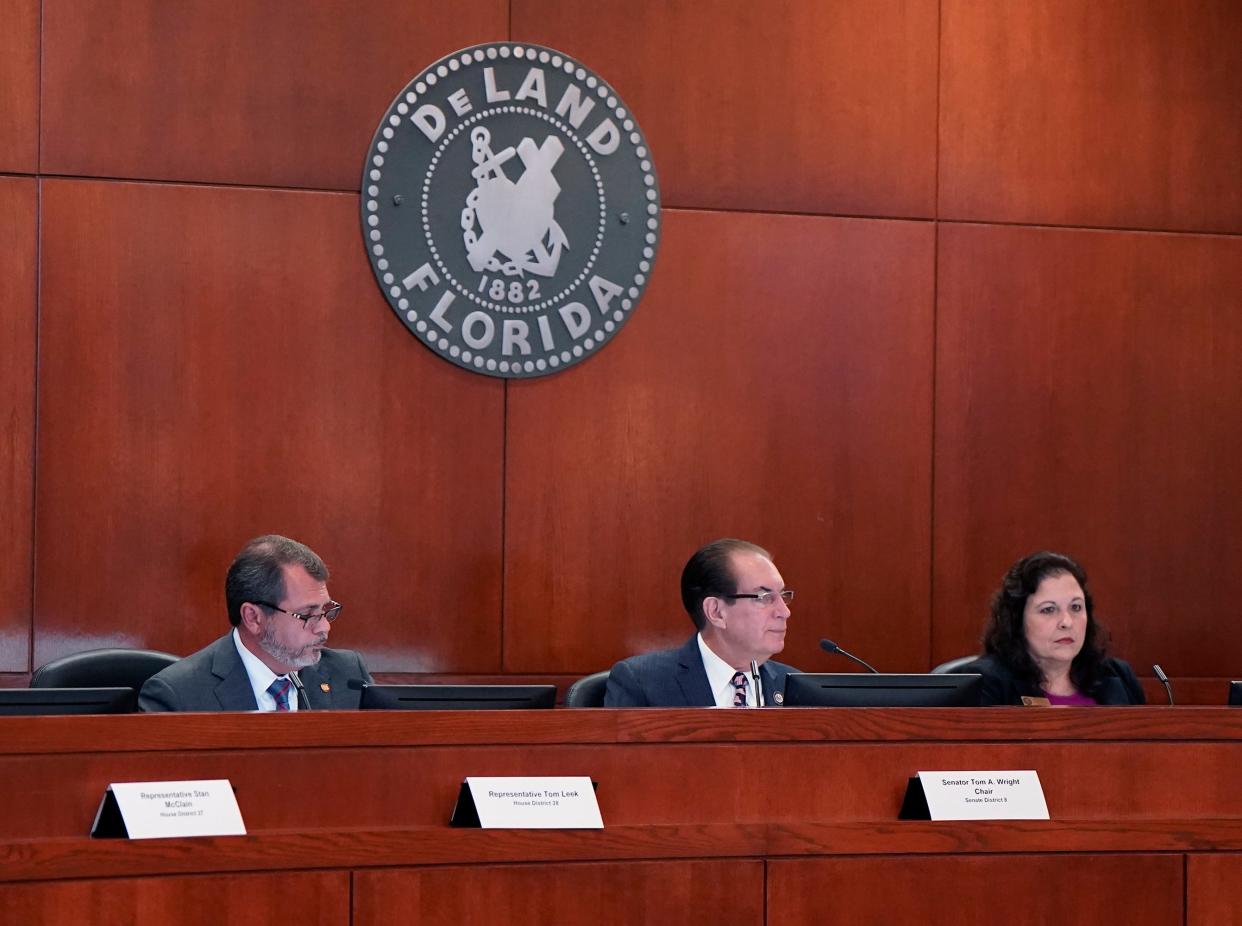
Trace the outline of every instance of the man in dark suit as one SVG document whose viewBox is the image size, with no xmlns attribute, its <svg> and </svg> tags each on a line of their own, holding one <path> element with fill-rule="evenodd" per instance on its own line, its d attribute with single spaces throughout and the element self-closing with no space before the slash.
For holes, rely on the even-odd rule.
<svg viewBox="0 0 1242 926">
<path fill-rule="evenodd" d="M 295 711 L 299 709 L 357 709 L 361 684 L 372 681 L 358 653 L 324 647 L 341 606 L 330 598 L 326 586 L 329 571 L 321 559 L 305 545 L 279 535 L 268 535 L 251 540 L 233 561 L 226 578 L 226 600 L 233 631 L 153 676 L 142 686 L 138 701 L 143 711 Z"/>
<path fill-rule="evenodd" d="M 783 701 L 784 679 L 793 668 L 770 660 L 783 649 L 793 591 L 785 588 L 784 582 L 766 550 L 742 540 L 722 538 L 698 550 L 685 565 L 681 581 L 682 602 L 698 631 L 680 648 L 631 657 L 616 664 L 608 676 L 605 707 L 779 706 Z M 753 681 L 753 669 L 757 664 L 763 696 L 758 699 Z"/>
</svg>

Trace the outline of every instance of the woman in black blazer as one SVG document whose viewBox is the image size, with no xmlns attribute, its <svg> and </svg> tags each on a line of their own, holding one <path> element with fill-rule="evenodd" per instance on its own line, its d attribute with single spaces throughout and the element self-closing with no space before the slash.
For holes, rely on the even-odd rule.
<svg viewBox="0 0 1242 926">
<path fill-rule="evenodd" d="M 958 671 L 982 674 L 981 705 L 1019 705 L 1024 697 L 1046 698 L 1056 706 L 1145 704 L 1144 694 L 1131 668 L 1123 661 L 1108 657 L 1104 651 L 1105 632 L 1093 617 L 1093 603 L 1084 569 L 1069 556 L 1045 551 L 1020 559 L 1009 569 L 992 601 L 991 617 L 984 636 L 985 656 Z"/>
</svg>

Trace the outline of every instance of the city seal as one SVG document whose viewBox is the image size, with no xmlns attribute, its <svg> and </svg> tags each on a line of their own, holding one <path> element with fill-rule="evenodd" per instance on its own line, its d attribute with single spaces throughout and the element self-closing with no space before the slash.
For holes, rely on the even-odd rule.
<svg viewBox="0 0 1242 926">
<path fill-rule="evenodd" d="M 361 215 L 365 245 L 375 276 L 388 302 L 406 327 L 434 352 L 468 371 L 504 378 L 531 378 L 563 370 L 589 357 L 617 334 L 638 304 L 652 271 L 661 233 L 660 194 L 650 151 L 632 113 L 607 83 L 571 57 L 549 48 L 513 43 L 491 43 L 460 50 L 430 66 L 403 89 L 385 113 L 368 151 L 361 187 Z"/>
</svg>

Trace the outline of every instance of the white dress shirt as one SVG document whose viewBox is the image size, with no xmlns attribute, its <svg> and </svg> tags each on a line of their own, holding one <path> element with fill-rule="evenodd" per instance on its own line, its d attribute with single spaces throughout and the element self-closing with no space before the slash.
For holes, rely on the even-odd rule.
<svg viewBox="0 0 1242 926">
<path fill-rule="evenodd" d="M 714 653 L 699 633 L 697 640 L 710 687 L 714 697 L 716 707 L 733 708 L 736 689 L 732 684 L 733 677 L 738 670 L 731 666 Z M 747 704 L 752 707 L 759 706 L 757 699 L 761 694 L 755 690 L 755 682 L 747 666 L 743 671 L 747 679 Z"/>
<path fill-rule="evenodd" d="M 232 636 L 254 692 L 259 711 L 276 711 L 276 703 L 274 698 L 267 690 L 278 677 L 288 677 L 288 675 L 277 676 L 256 656 L 248 650 L 241 640 L 238 630 L 235 626 Z M 291 686 L 288 693 L 289 711 L 297 711 L 299 707 L 297 690 L 290 679 Z"/>
</svg>

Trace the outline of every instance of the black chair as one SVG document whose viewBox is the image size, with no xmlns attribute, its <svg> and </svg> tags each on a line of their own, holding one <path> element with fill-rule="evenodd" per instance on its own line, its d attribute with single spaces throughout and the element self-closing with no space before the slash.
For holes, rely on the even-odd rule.
<svg viewBox="0 0 1242 926">
<path fill-rule="evenodd" d="M 958 673 L 968 664 L 980 658 L 978 654 L 954 658 L 942 663 L 931 669 L 931 674 L 953 674 Z"/>
<path fill-rule="evenodd" d="M 59 658 L 39 667 L 31 677 L 30 688 L 90 688 L 129 687 L 137 690 L 154 674 L 178 661 L 179 657 L 161 651 L 117 648 L 107 648 L 86 651 Z"/>
<path fill-rule="evenodd" d="M 588 675 L 578 680 L 571 685 L 565 695 L 564 706 L 571 708 L 603 707 L 609 671 L 605 670 Z"/>
</svg>

